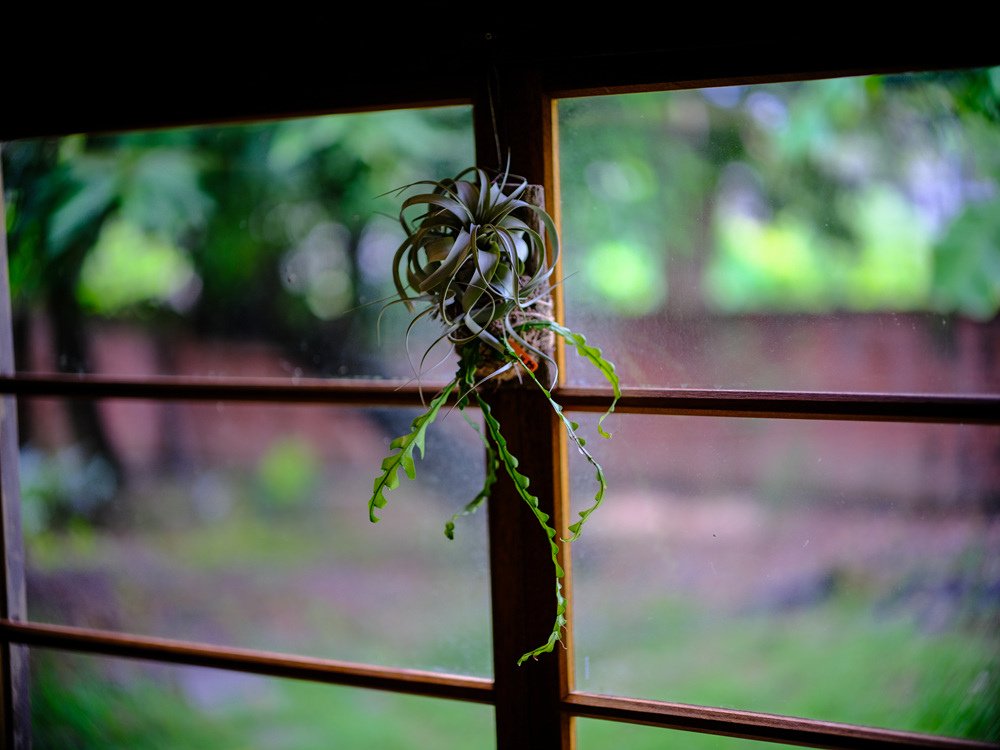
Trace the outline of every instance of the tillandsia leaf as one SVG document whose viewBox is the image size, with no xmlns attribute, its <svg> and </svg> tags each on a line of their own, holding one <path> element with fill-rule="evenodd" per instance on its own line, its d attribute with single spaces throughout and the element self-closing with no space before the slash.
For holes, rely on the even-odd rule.
<svg viewBox="0 0 1000 750">
<path fill-rule="evenodd" d="M 404 338 L 404 349 L 406 353 L 407 361 L 415 375 L 419 376 L 419 373 L 423 371 L 424 362 L 429 352 L 433 349 L 433 345 L 426 349 L 420 361 L 419 369 L 413 367 L 409 346 L 410 338 L 412 330 L 419 320 L 427 316 L 433 312 L 433 307 L 429 307 L 414 315 L 407 326 Z"/>
<path fill-rule="evenodd" d="M 407 338 L 406 343 L 406 348 L 407 358 L 410 363 L 415 376 L 419 380 L 420 375 L 432 371 L 445 361 L 451 358 L 450 352 L 444 354 L 439 362 L 429 369 L 425 369 L 425 364 L 428 357 L 435 347 L 442 341 L 446 339 L 450 340 L 450 336 L 459 326 L 453 325 L 431 343 L 424 351 L 420 359 L 418 368 L 413 368 L 409 350 L 409 342 Z M 409 336 L 409 330 L 413 323 L 413 320 L 407 330 L 407 337 Z M 421 395 L 421 402 L 423 400 Z"/>
<path fill-rule="evenodd" d="M 531 230 L 526 230 L 523 237 L 529 242 L 529 257 L 530 265 L 534 267 L 534 272 L 526 285 L 527 288 L 533 288 L 546 281 L 552 276 L 559 254 L 558 247 L 554 252 L 551 264 L 546 259 L 544 245 L 539 234 Z"/>
<path fill-rule="evenodd" d="M 551 265 L 554 266 L 560 254 L 560 246 L 558 234 L 554 222 L 549 214 L 541 207 L 522 200 L 511 201 L 513 209 L 520 208 L 532 211 L 542 221 L 547 236 L 552 245 L 552 261 Z"/>
<path fill-rule="evenodd" d="M 497 338 L 487 331 L 484 326 L 480 325 L 471 314 L 464 315 L 464 323 L 469 330 L 481 341 L 489 346 L 499 352 L 505 352 L 504 347 Z"/>
<path fill-rule="evenodd" d="M 479 181 L 479 185 L 477 195 L 476 215 L 482 219 L 486 211 L 487 204 L 491 195 L 491 188 L 489 179 L 484 170 L 480 169 L 475 169 Z"/>
<path fill-rule="evenodd" d="M 377 509 L 384 508 L 387 503 L 384 493 L 398 486 L 399 482 L 398 470 L 401 466 L 411 480 L 415 478 L 414 449 L 418 449 L 422 458 L 424 454 L 426 428 L 433 422 L 442 406 L 458 385 L 457 378 L 444 387 L 430 403 L 426 411 L 413 420 L 410 432 L 393 440 L 390 444 L 390 451 L 397 451 L 383 458 L 381 466 L 382 472 L 375 478 L 372 495 L 369 500 L 370 521 L 374 523 L 380 520 L 376 513 Z"/>
<path fill-rule="evenodd" d="M 475 247 L 476 237 L 476 226 L 472 225 L 469 231 L 463 230 L 455 240 L 449 253 L 436 269 L 421 282 L 419 291 L 426 292 L 446 280 L 452 278 L 471 251 Z"/>
<path fill-rule="evenodd" d="M 421 204 L 429 204 L 448 212 L 460 221 L 472 220 L 473 216 L 466 205 L 460 201 L 437 194 L 419 194 L 411 197 L 405 200 L 402 205 L 402 210 Z"/>
<path fill-rule="evenodd" d="M 491 281 L 497 269 L 500 259 L 499 252 L 492 249 L 488 251 L 478 250 L 475 255 L 476 261 L 476 270 L 462 297 L 462 305 L 464 309 L 471 310 L 476 304 L 484 293 L 492 289 Z"/>
<path fill-rule="evenodd" d="M 505 265 L 499 265 L 492 280 L 491 288 L 502 298 L 508 300 L 515 298 L 516 290 L 516 276 L 509 266 Z"/>
<path fill-rule="evenodd" d="M 400 266 L 406 257 L 406 253 L 411 247 L 411 238 L 407 237 L 396 251 L 394 257 L 392 265 L 393 271 L 393 282 L 400 300 L 404 302 L 409 310 L 413 310 L 412 305 L 410 301 L 410 297 L 407 293 L 405 286 L 401 280 L 399 270 Z M 408 281 L 411 287 L 415 288 L 412 282 L 412 279 L 408 277 Z M 408 262 L 406 267 L 410 268 Z"/>
<path fill-rule="evenodd" d="M 452 237 L 433 235 L 424 245 L 426 252 L 427 258 L 429 262 L 438 261 L 444 261 L 448 256 L 456 240 Z"/>
<path fill-rule="evenodd" d="M 556 592 L 557 610 L 553 628 L 546 643 L 522 655 L 518 661 L 519 665 L 530 658 L 536 658 L 543 653 L 551 652 L 561 637 L 561 632 L 566 623 L 565 615 L 566 603 L 562 593 L 561 579 L 564 575 L 564 571 L 558 560 L 559 548 L 555 540 L 557 532 L 549 523 L 549 516 L 540 508 L 538 498 L 529 491 L 530 479 L 517 470 L 518 460 L 509 450 L 498 421 L 493 415 L 489 406 L 476 391 L 475 396 L 482 412 L 487 431 L 496 449 L 498 459 L 510 478 L 518 494 L 529 507 L 546 534 L 549 544 L 556 577 Z"/>
<path fill-rule="evenodd" d="M 381 342 L 381 330 L 382 320 L 385 313 L 389 309 L 394 305 L 403 304 L 412 312 L 414 308 L 412 302 L 415 301 L 426 301 L 426 299 L 422 300 L 418 298 L 416 299 L 403 299 L 398 298 L 387 300 L 380 310 L 376 318 L 376 339 L 380 346 Z"/>
<path fill-rule="evenodd" d="M 507 362 L 507 363 L 498 368 L 482 378 L 478 381 L 466 393 L 466 395 L 473 394 L 478 388 L 491 380 L 498 377 L 514 368 L 515 364 L 514 362 Z"/>
<path fill-rule="evenodd" d="M 480 358 L 478 347 L 462 347 L 459 375 L 463 382 L 464 390 L 458 395 L 457 404 L 463 407 L 468 405 L 469 397 L 476 393 L 477 389 L 490 380 L 501 375 L 514 367 L 515 362 L 508 362 L 491 372 L 483 378 L 476 380 L 476 371 Z M 475 341 L 477 337 L 471 337 L 466 343 Z"/>
<path fill-rule="evenodd" d="M 459 181 L 454 184 L 454 191 L 459 201 L 464 205 L 468 207 L 478 204 L 480 200 L 480 190 L 472 183 L 465 181 Z"/>
</svg>

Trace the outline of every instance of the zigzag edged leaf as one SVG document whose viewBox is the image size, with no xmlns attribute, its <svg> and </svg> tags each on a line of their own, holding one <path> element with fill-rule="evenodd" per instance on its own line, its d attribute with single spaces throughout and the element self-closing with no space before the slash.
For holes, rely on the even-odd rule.
<svg viewBox="0 0 1000 750">
<path fill-rule="evenodd" d="M 557 608 L 555 622 L 546 643 L 522 655 L 518 661 L 519 665 L 529 658 L 536 658 L 543 653 L 552 651 L 556 642 L 560 641 L 562 628 L 566 625 L 566 602 L 562 592 L 561 579 L 564 575 L 564 571 L 558 560 L 559 548 L 555 540 L 556 531 L 549 523 L 549 516 L 540 509 L 538 498 L 528 490 L 530 480 L 517 470 L 518 460 L 507 448 L 507 442 L 502 434 L 498 420 L 493 415 L 490 407 L 476 391 L 475 396 L 482 412 L 487 432 L 495 447 L 498 459 L 511 479 L 519 495 L 527 504 L 546 533 L 556 576 L 556 594 Z"/>
<path fill-rule="evenodd" d="M 588 344 L 583 334 L 577 333 L 554 322 L 550 328 L 557 333 L 576 348 L 578 354 L 589 361 L 602 374 L 612 387 L 613 391 L 613 398 L 609 407 L 598 421 L 597 428 L 600 435 L 605 438 L 610 438 L 611 434 L 604 430 L 602 424 L 609 415 L 614 412 L 615 406 L 621 395 L 620 382 L 613 363 L 604 358 L 600 349 Z"/>
<path fill-rule="evenodd" d="M 545 328 L 551 330 L 575 347 L 579 355 L 590 362 L 604 377 L 613 388 L 613 397 L 610 405 L 603 415 L 599 418 L 597 427 L 600 435 L 605 438 L 610 438 L 611 434 L 604 430 L 602 424 L 607 417 L 614 412 L 615 406 L 621 395 L 620 381 L 617 375 L 615 365 L 610 361 L 604 358 L 602 351 L 598 348 L 589 344 L 583 334 L 577 333 L 553 321 L 532 321 L 524 324 L 519 328 Z"/>
<path fill-rule="evenodd" d="M 385 491 L 393 489 L 399 485 L 398 471 L 401 466 L 410 479 L 415 479 L 414 449 L 418 449 L 423 458 L 426 430 L 435 419 L 441 408 L 458 385 L 458 381 L 454 380 L 441 390 L 437 396 L 431 401 L 426 411 L 413 420 L 410 432 L 393 440 L 390 444 L 390 451 L 397 451 L 383 458 L 381 466 L 382 472 L 374 479 L 373 492 L 368 504 L 371 523 L 376 523 L 380 520 L 375 510 L 386 506 Z"/>
</svg>

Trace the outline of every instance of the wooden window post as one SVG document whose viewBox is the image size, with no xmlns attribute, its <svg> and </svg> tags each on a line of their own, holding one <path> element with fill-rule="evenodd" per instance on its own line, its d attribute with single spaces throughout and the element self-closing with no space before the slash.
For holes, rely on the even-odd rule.
<svg viewBox="0 0 1000 750">
<path fill-rule="evenodd" d="M 572 688 L 572 640 L 569 626 L 553 653 L 517 666 L 518 658 L 547 639 L 556 614 L 554 573 L 547 541 L 537 521 L 506 476 L 502 474 L 488 505 L 492 603 L 493 649 L 498 750 L 554 749 L 571 750 L 574 746 L 572 717 L 561 711 L 562 700 Z M 519 63 L 517 67 L 492 65 L 473 104 L 478 166 L 504 168 L 509 157 L 510 171 L 544 187 L 549 214 L 557 212 L 552 100 L 543 92 L 537 73 Z M 498 419 L 521 471 L 532 480 L 530 486 L 558 534 L 564 534 L 567 525 L 566 442 L 560 425 L 547 401 L 531 383 L 501 388 L 489 398 L 493 415 Z M 571 584 L 568 548 L 563 544 L 560 558 L 566 573 L 562 587 L 568 599 Z M 557 287 L 554 300 L 557 319 L 561 308 Z"/>
</svg>

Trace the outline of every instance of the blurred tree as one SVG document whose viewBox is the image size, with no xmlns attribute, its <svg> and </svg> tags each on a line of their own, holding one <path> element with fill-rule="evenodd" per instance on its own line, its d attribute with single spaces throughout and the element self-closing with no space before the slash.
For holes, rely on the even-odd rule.
<svg viewBox="0 0 1000 750">
<path fill-rule="evenodd" d="M 368 358 L 377 307 L 352 316 L 345 313 L 385 294 L 389 276 L 387 267 L 379 278 L 362 272 L 361 239 L 381 217 L 375 215 L 378 194 L 425 176 L 456 172 L 472 160 L 471 118 L 467 108 L 343 115 L 262 124 L 18 141 L 5 144 L 2 152 L 11 279 L 18 362 L 26 363 L 30 317 L 44 314 L 52 326 L 53 370 L 84 373 L 96 369 L 88 346 L 89 320 L 127 321 L 141 326 L 152 339 L 163 372 L 176 372 L 170 339 L 179 334 L 225 339 L 250 338 L 275 342 L 307 373 L 334 374 L 343 364 Z M 93 402 L 69 403 L 75 437 L 88 451 L 106 457 L 121 479 L 120 467 Z M 31 426 L 24 420 L 23 439 Z"/>
<path fill-rule="evenodd" d="M 20 314 L 24 306 L 43 307 L 48 311 L 52 326 L 53 347 L 59 354 L 54 368 L 63 372 L 86 372 L 90 367 L 87 340 L 82 329 L 76 289 L 81 267 L 104 221 L 117 206 L 117 198 L 109 174 L 97 163 L 85 160 L 75 163 L 67 158 L 62 143 L 46 140 L 21 144 L 3 149 L 12 296 L 14 311 L 15 344 L 21 344 L 21 350 L 15 352 L 15 362 L 25 362 L 28 335 L 26 315 Z M 72 428 L 84 450 L 108 460 L 116 482 L 120 482 L 122 475 L 120 462 L 112 448 L 93 401 L 72 401 L 66 402 Z M 20 439 L 23 443 L 30 438 L 30 421 L 22 419 Z"/>
<path fill-rule="evenodd" d="M 587 292 L 574 295 L 583 303 L 629 315 L 646 315 L 667 304 L 674 314 L 726 311 L 934 310 L 992 317 L 997 311 L 995 274 L 987 270 L 1000 263 L 1000 248 L 985 217 L 1000 215 L 1000 68 L 982 70 L 825 80 L 562 101 L 563 186 L 569 269 L 580 273 Z M 610 282 L 635 264 L 646 270 Z"/>
</svg>

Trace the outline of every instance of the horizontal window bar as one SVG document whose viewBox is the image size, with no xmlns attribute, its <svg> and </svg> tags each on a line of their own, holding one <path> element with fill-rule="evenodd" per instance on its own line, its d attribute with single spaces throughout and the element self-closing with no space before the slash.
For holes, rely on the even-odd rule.
<svg viewBox="0 0 1000 750">
<path fill-rule="evenodd" d="M 123 634 L 91 629 L 17 621 L 0 620 L 0 639 L 25 645 L 222 669 L 257 674 L 478 703 L 493 704 L 494 694 L 491 680 L 414 670 L 389 668 L 323 659 L 245 649 L 222 647 L 199 643 Z"/>
<path fill-rule="evenodd" d="M 572 692 L 563 701 L 563 710 L 575 716 L 647 725 L 758 740 L 803 745 L 822 748 L 920 748 L 939 750 L 964 750 L 994 748 L 992 744 L 960 739 L 744 711 Z"/>
<path fill-rule="evenodd" d="M 637 413 L 733 417 L 1000 424 L 1000 395 L 968 395 L 662 389 L 625 389 L 616 409 L 620 413 Z M 401 384 L 389 381 L 301 379 L 289 383 L 268 379 L 169 377 L 123 378 L 89 375 L 33 375 L 0 376 L 0 392 L 23 396 L 46 396 L 92 398 L 122 398 L 342 404 L 382 406 L 420 406 L 422 388 L 413 383 Z M 563 387 L 557 390 L 559 402 L 566 408 L 582 411 L 602 411 L 607 408 L 611 391 L 606 388 Z M 425 396 L 434 392 L 435 384 L 422 387 Z"/>
<path fill-rule="evenodd" d="M 218 378 L 179 376 L 156 376 L 136 378 L 125 378 L 91 375 L 21 375 L 0 377 L 0 392 L 23 396 L 49 396 L 79 398 L 110 398 L 307 403 L 323 403 L 376 406 L 420 406 L 422 388 L 414 384 L 375 380 L 341 380 L 310 378 L 283 381 L 275 378 Z M 423 385 L 423 394 L 433 395 L 438 385 Z"/>
<path fill-rule="evenodd" d="M 956 395 L 934 394 L 868 393 L 664 389 L 625 389 L 615 411 L 626 413 L 636 413 L 768 418 L 882 421 L 904 421 L 1000 424 L 1000 395 Z M 559 401 L 565 408 L 583 411 L 604 411 L 608 406 L 609 391 L 604 388 L 584 388 L 566 387 L 558 390 Z"/>
</svg>

